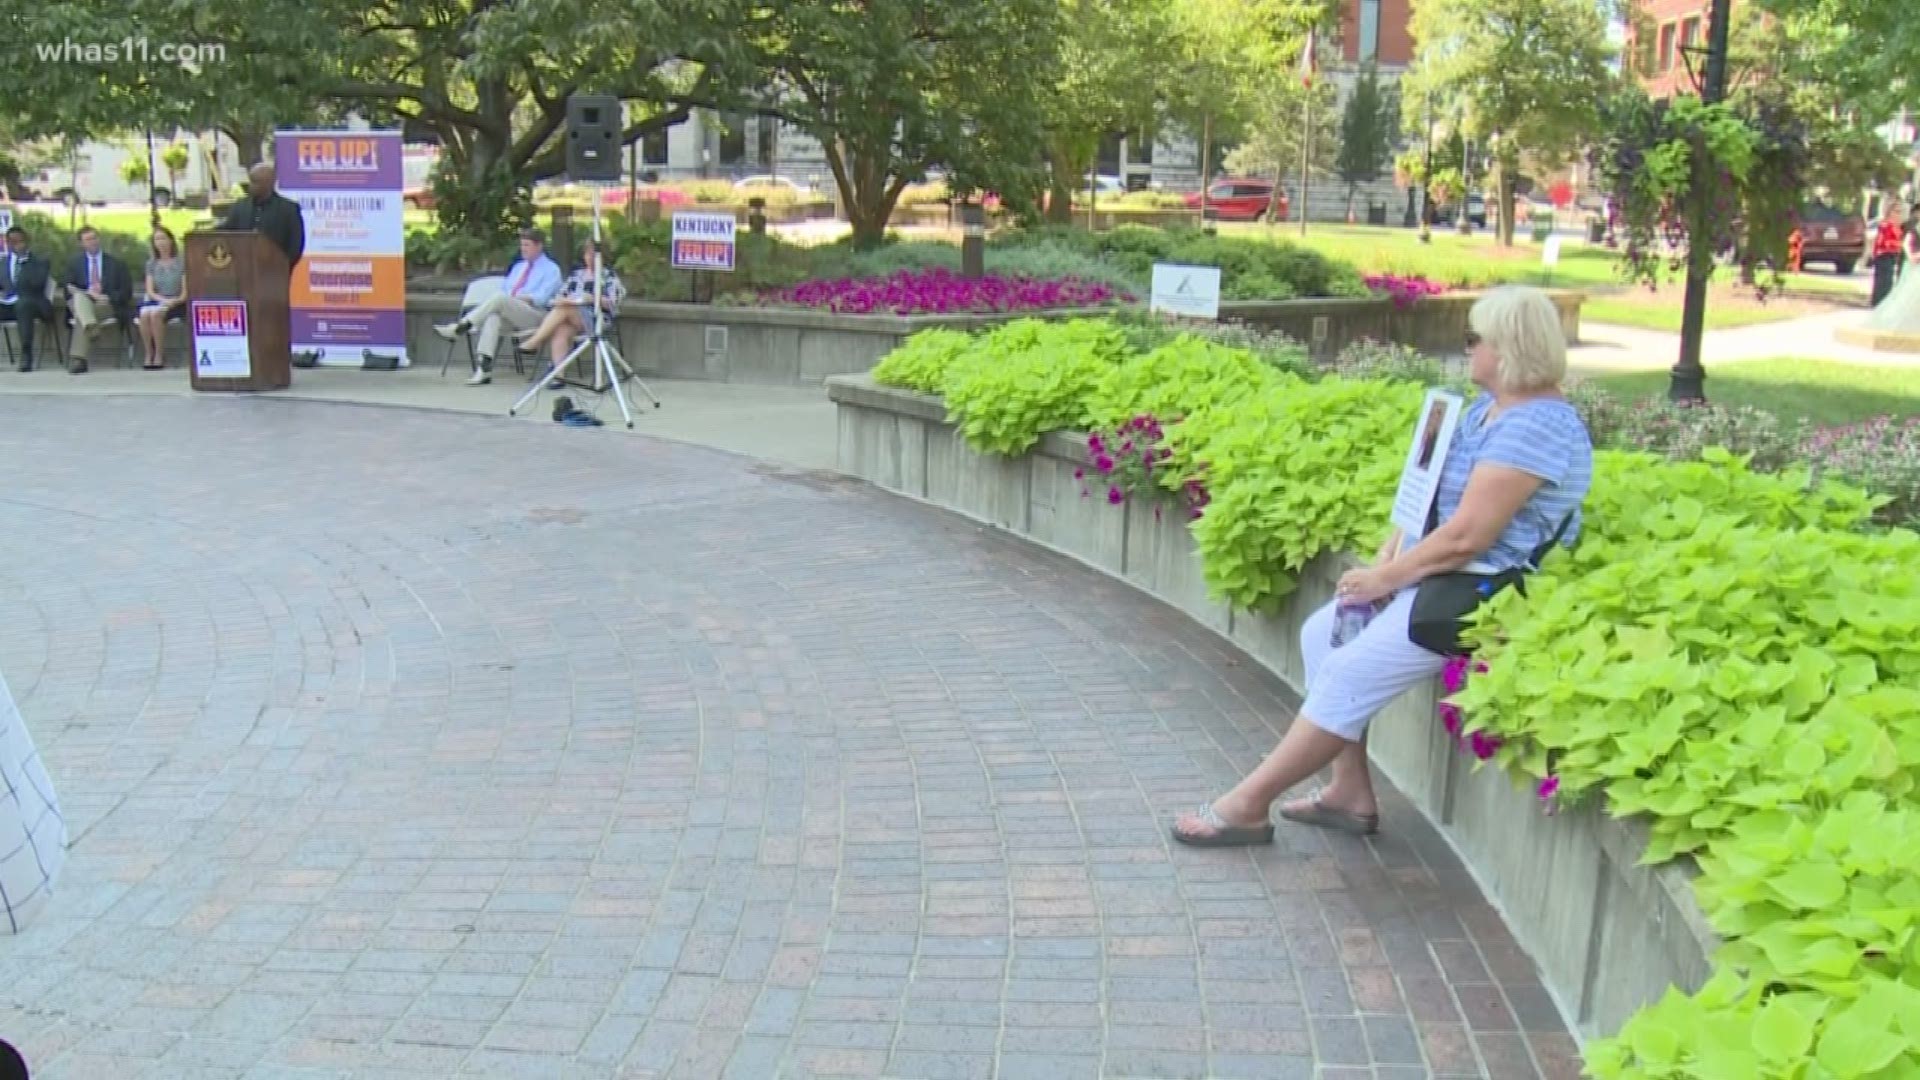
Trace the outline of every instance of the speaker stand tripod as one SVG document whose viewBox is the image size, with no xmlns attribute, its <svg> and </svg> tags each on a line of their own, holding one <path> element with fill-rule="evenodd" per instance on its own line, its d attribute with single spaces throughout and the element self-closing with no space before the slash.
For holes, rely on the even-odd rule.
<svg viewBox="0 0 1920 1080">
<path fill-rule="evenodd" d="M 601 189 L 596 184 L 593 188 L 593 244 L 595 250 L 592 305 L 594 315 L 591 330 L 566 357 L 548 368 L 509 410 L 509 416 L 514 416 L 551 383 L 556 381 L 603 393 L 602 386 L 612 390 L 627 428 L 634 428 L 633 418 L 623 386 L 630 379 L 657 410 L 662 403 L 629 366 L 614 345 L 608 341 L 602 299 L 604 255 L 601 242 Z M 584 359 L 596 380 L 589 382 L 575 382 L 562 375 Z"/>
</svg>

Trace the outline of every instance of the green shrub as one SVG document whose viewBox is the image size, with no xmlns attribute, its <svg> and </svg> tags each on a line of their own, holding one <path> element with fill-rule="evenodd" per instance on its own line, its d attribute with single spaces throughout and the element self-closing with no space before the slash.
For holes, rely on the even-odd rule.
<svg viewBox="0 0 1920 1080">
<path fill-rule="evenodd" d="M 1022 277 L 1040 280 L 1074 279 L 1107 285 L 1130 296 L 1146 296 L 1150 281 L 1129 274 L 1113 265 L 1063 245 L 1041 244 L 1023 248 L 988 252 L 984 261 L 986 272 L 1012 277 Z"/>
<path fill-rule="evenodd" d="M 1126 332 L 1135 352 L 1146 352 L 1184 337 L 1197 338 L 1233 349 L 1245 351 L 1278 369 L 1311 378 L 1316 372 L 1307 347 L 1280 331 L 1262 329 L 1245 323 L 1183 318 L 1149 310 L 1144 306 L 1117 311 L 1110 318 Z"/>
<path fill-rule="evenodd" d="M 887 277 L 903 271 L 918 271 L 937 268 L 958 272 L 961 268 L 960 250 L 955 246 L 944 241 L 894 241 L 870 250 L 848 251 L 844 264 L 830 269 L 824 266 L 817 267 L 816 277 L 827 278 L 845 277 L 860 278 Z"/>
<path fill-rule="evenodd" d="M 897 205 L 904 207 L 933 206 L 943 206 L 949 202 L 951 197 L 948 187 L 944 182 L 937 181 L 923 184 L 910 184 L 903 189 Z"/>
<path fill-rule="evenodd" d="M 1326 379 L 1319 382 L 1284 385 L 1194 415 L 1168 432 L 1172 474 L 1202 480 L 1212 500 L 1193 528 L 1209 594 L 1244 610 L 1266 610 L 1292 593 L 1299 570 L 1318 554 L 1376 547 L 1403 462 L 1406 434 L 1424 393 L 1419 386 L 1404 383 Z"/>
<path fill-rule="evenodd" d="M 1146 414 L 1165 424 L 1257 394 L 1292 386 L 1302 380 L 1265 362 L 1247 350 L 1231 348 L 1190 335 L 1182 335 L 1148 352 L 1132 356 L 1107 370 L 1093 390 L 1089 410 L 1096 426 L 1112 427 L 1129 418 Z"/>
<path fill-rule="evenodd" d="M 1798 459 L 1809 430 L 1804 422 L 1784 420 L 1773 413 L 1746 407 L 1731 408 L 1714 404 L 1677 404 L 1662 398 L 1628 400 L 1586 381 L 1569 386 L 1566 397 L 1579 409 L 1596 444 L 1651 452 L 1677 460 L 1696 460 L 1707 447 L 1720 447 L 1751 456 L 1755 467 L 1768 471 L 1784 468 Z"/>
<path fill-rule="evenodd" d="M 14 224 L 28 232 L 33 252 L 47 259 L 53 279 L 63 286 L 70 262 L 81 251 L 78 234 L 84 224 L 69 228 L 66 222 L 37 211 L 16 212 Z M 115 256 L 124 262 L 133 276 L 137 293 L 150 252 L 148 231 L 143 223 L 137 233 L 99 229 L 102 250 Z M 180 241 L 184 248 L 184 237 Z"/>
<path fill-rule="evenodd" d="M 1452 372 L 1446 363 L 1405 345 L 1363 340 L 1349 345 L 1339 352 L 1328 369 L 1331 374 L 1350 379 L 1381 379 L 1409 382 L 1430 387 L 1442 387 L 1470 397 L 1477 393 L 1465 375 Z"/>
<path fill-rule="evenodd" d="M 1166 229 L 1132 224 L 1099 233 L 1057 225 L 1014 232 L 995 239 L 992 247 L 1002 250 L 1041 246 L 1068 247 L 1119 268 L 1119 272 L 1140 283 L 1149 281 L 1154 263 L 1168 262 L 1218 266 L 1222 269 L 1222 296 L 1229 300 L 1274 300 L 1301 297 L 1343 296 L 1364 297 L 1371 295 L 1357 269 L 1309 249 L 1284 242 L 1218 236 L 1195 228 Z"/>
<path fill-rule="evenodd" d="M 1091 422 L 1090 395 L 1104 373 L 1126 355 L 1126 339 L 1116 326 L 1102 320 L 1045 321 L 1021 318 L 979 337 L 974 347 L 952 361 L 943 384 L 949 413 L 967 444 L 983 453 L 1010 455 L 1024 453 L 1047 431 L 1084 428 Z"/>
<path fill-rule="evenodd" d="M 937 395 L 943 391 L 947 372 L 957 360 L 976 344 L 976 338 L 964 332 L 940 327 L 914 333 L 882 359 L 872 370 L 872 378 L 879 383 Z"/>
</svg>

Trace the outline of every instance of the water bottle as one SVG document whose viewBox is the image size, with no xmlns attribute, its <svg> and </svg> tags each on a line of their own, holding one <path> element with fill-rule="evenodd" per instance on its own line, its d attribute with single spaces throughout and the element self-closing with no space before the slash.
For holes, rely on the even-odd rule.
<svg viewBox="0 0 1920 1080">
<path fill-rule="evenodd" d="M 1378 612 L 1379 604 L 1372 602 L 1342 601 L 1336 608 L 1331 638 L 1331 646 L 1337 649 L 1354 640 Z"/>
</svg>

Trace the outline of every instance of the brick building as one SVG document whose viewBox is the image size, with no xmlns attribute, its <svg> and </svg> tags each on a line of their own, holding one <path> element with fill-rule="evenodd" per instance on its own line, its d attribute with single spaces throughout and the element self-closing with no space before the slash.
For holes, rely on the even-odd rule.
<svg viewBox="0 0 1920 1080">
<path fill-rule="evenodd" d="M 1697 79 L 1703 77 L 1710 0 L 1636 0 L 1634 18 L 1627 27 L 1624 53 L 1649 95 L 1659 99 L 1698 91 Z M 1731 0 L 1737 6 L 1742 0 Z"/>
</svg>

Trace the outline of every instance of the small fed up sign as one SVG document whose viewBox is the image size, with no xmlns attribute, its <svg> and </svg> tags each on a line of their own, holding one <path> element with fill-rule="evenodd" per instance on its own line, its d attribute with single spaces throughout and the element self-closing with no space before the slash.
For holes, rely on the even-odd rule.
<svg viewBox="0 0 1920 1080">
<path fill-rule="evenodd" d="M 1152 268 L 1150 310 L 1195 318 L 1218 319 L 1221 286 L 1221 269 L 1216 267 L 1155 263 Z"/>
<path fill-rule="evenodd" d="M 678 269 L 732 272 L 735 266 L 737 219 L 730 213 L 698 212 L 674 212 L 672 220 L 670 267 Z"/>
</svg>

